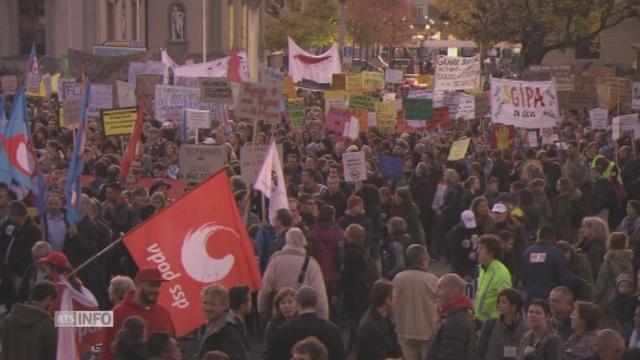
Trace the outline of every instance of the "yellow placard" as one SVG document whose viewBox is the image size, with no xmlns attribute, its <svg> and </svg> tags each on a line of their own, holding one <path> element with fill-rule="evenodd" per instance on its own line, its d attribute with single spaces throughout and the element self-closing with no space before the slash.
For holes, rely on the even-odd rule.
<svg viewBox="0 0 640 360">
<path fill-rule="evenodd" d="M 295 85 L 291 76 L 287 75 L 284 80 L 283 83 L 283 93 L 287 99 L 290 99 L 298 97 L 297 96 Z"/>
<path fill-rule="evenodd" d="M 366 71 L 362 73 L 363 81 L 363 88 L 365 92 L 374 91 L 384 89 L 385 82 L 384 81 L 384 74 L 379 72 Z"/>
<path fill-rule="evenodd" d="M 377 127 L 381 132 L 383 134 L 393 134 L 395 130 L 397 114 L 397 108 L 395 102 L 375 102 L 375 108 L 377 115 L 377 121 L 378 119 Z"/>
<path fill-rule="evenodd" d="M 361 73 L 357 73 L 359 74 L 349 74 L 346 76 L 345 89 L 347 94 L 360 93 L 362 92 L 363 88 L 363 78 Z"/>
<path fill-rule="evenodd" d="M 133 131 L 137 117 L 137 107 L 131 107 L 129 108 L 114 109 L 108 110 L 103 110 L 101 116 L 106 136 L 111 136 L 130 135 Z"/>
<path fill-rule="evenodd" d="M 450 161 L 454 161 L 459 160 L 464 158 L 466 154 L 471 141 L 471 138 L 465 138 L 460 140 L 454 141 L 451 147 L 447 160 Z"/>
<path fill-rule="evenodd" d="M 416 79 L 416 82 L 419 84 L 426 84 L 429 88 L 433 87 L 433 77 L 430 75 L 418 75 Z"/>
</svg>

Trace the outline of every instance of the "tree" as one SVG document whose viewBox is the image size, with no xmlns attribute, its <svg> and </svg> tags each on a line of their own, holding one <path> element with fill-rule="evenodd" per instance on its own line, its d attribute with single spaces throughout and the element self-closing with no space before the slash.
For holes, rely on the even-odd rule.
<svg viewBox="0 0 640 360">
<path fill-rule="evenodd" d="M 409 23 L 411 16 L 411 3 L 407 0 L 347 0 L 347 22 L 350 34 L 353 40 L 360 45 L 365 46 L 376 44 L 381 44 L 390 46 L 395 45 L 403 45 L 406 41 L 410 39 L 411 31 L 409 27 Z"/>
<path fill-rule="evenodd" d="M 547 53 L 553 50 L 578 47 L 592 44 L 604 30 L 614 26 L 631 17 L 637 17 L 640 0 L 438 0 L 434 5 L 451 19 L 449 30 L 461 38 L 474 40 L 483 48 L 501 41 L 521 44 L 523 65 L 539 64 Z"/>
<path fill-rule="evenodd" d="M 297 44 L 304 48 L 319 48 L 330 45 L 336 41 L 337 37 L 338 0 L 306 0 L 303 11 L 297 11 L 279 12 L 279 17 L 267 25 L 266 42 L 269 49 L 282 49 L 286 47 L 287 40 L 287 36 L 293 37 Z"/>
</svg>

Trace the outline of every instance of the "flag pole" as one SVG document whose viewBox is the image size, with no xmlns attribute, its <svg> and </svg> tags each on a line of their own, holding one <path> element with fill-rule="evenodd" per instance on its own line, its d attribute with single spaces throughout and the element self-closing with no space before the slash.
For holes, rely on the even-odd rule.
<svg viewBox="0 0 640 360">
<path fill-rule="evenodd" d="M 119 244 L 123 241 L 123 236 L 120 236 L 119 238 L 88 259 L 83 263 L 81 264 L 68 274 L 66 276 L 67 278 L 77 274 L 79 271 L 95 260 L 114 247 Z"/>
</svg>

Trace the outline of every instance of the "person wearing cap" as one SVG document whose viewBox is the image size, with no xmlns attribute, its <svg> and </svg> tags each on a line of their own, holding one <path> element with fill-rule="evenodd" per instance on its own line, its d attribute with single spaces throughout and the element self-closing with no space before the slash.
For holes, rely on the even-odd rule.
<svg viewBox="0 0 640 360">
<path fill-rule="evenodd" d="M 436 322 L 438 317 L 437 308 L 436 288 L 438 279 L 434 274 L 428 272 L 430 259 L 427 249 L 423 244 L 413 244 L 406 249 L 406 257 L 408 269 L 397 274 L 393 280 L 393 286 L 396 298 L 393 308 L 394 317 L 396 322 L 396 331 L 405 360 L 421 360 L 425 357 L 429 341 L 436 327 Z"/>
<path fill-rule="evenodd" d="M 451 230 L 447 236 L 446 242 L 449 246 L 449 260 L 452 267 L 452 271 L 464 279 L 470 280 L 476 278 L 477 274 L 477 256 L 476 252 L 478 243 L 478 231 L 474 213 L 470 210 L 464 210 L 460 216 L 460 222 Z"/>
<path fill-rule="evenodd" d="M 523 225 L 519 221 L 515 219 L 511 212 L 512 208 L 511 204 L 512 202 L 510 194 L 503 194 L 498 201 L 491 209 L 491 216 L 494 223 L 490 233 L 497 236 L 502 231 L 509 231 L 513 236 L 514 253 L 520 255 L 528 245 L 526 231 Z"/>
<path fill-rule="evenodd" d="M 552 226 L 546 225 L 539 230 L 536 243 L 528 247 L 521 255 L 519 272 L 521 281 L 525 288 L 528 302 L 537 299 L 547 299 L 551 290 L 556 287 L 563 285 L 575 289 L 579 288 L 586 285 L 582 279 L 570 273 L 564 255 L 561 250 L 553 244 L 557 241 L 555 230 Z"/>
<path fill-rule="evenodd" d="M 329 311 L 328 302 L 323 274 L 317 261 L 308 254 L 306 250 L 307 242 L 303 233 L 299 228 L 291 228 L 286 232 L 285 239 L 285 244 L 282 250 L 275 252 L 269 261 L 262 280 L 262 287 L 258 294 L 258 311 L 262 316 L 266 318 L 268 313 L 271 309 L 270 298 L 283 287 L 287 287 L 298 288 L 303 285 L 307 285 L 312 287 L 319 293 L 319 299 L 317 303 L 317 310 L 318 316 L 324 319 L 328 319 Z"/>
<path fill-rule="evenodd" d="M 301 286 L 296 293 L 296 301 L 298 305 L 299 313 L 298 318 L 292 320 L 281 327 L 275 333 L 271 350 L 268 356 L 267 360 L 276 360 L 289 359 L 291 351 L 296 343 L 311 336 L 315 337 L 327 348 L 329 355 L 328 359 L 333 360 L 345 360 L 344 347 L 338 326 L 319 316 L 316 312 L 319 300 L 323 293 L 309 286 Z"/>
<path fill-rule="evenodd" d="M 113 327 L 104 329 L 102 340 L 102 350 L 100 354 L 100 360 L 110 360 L 114 359 L 111 349 L 111 345 L 115 338 L 116 333 L 121 328 L 124 321 L 129 317 L 135 315 L 142 317 L 146 322 L 145 334 L 149 335 L 158 332 L 165 332 L 175 339 L 175 328 L 168 310 L 157 303 L 162 282 L 166 281 L 159 270 L 155 267 L 146 267 L 140 269 L 135 278 L 136 289 L 126 294 L 124 300 L 113 308 Z"/>
<path fill-rule="evenodd" d="M 365 238 L 364 245 L 367 250 L 371 247 L 373 240 L 373 226 L 371 221 L 365 216 L 364 209 L 364 202 L 362 198 L 353 194 L 347 201 L 347 210 L 344 216 L 341 217 L 338 222 L 339 226 L 344 230 L 351 224 L 359 224 L 365 231 Z"/>
<path fill-rule="evenodd" d="M 477 254 L 479 265 L 479 274 L 474 302 L 474 312 L 476 320 L 482 323 L 492 318 L 497 318 L 499 315 L 497 304 L 498 293 L 503 289 L 512 287 L 511 278 L 511 274 L 504 264 L 497 260 L 501 255 L 502 251 L 502 247 L 500 239 L 493 235 L 484 235 L 479 238 Z"/>
</svg>

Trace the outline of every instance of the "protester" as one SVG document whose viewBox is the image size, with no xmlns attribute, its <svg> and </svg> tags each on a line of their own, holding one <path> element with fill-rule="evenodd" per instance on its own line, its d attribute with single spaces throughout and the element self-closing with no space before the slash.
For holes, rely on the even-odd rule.
<svg viewBox="0 0 640 360">
<path fill-rule="evenodd" d="M 551 290 L 548 300 L 552 314 L 550 324 L 551 329 L 566 342 L 573 333 L 573 329 L 571 325 L 571 315 L 573 310 L 574 296 L 570 289 L 562 285 Z"/>
<path fill-rule="evenodd" d="M 527 330 L 527 326 L 522 315 L 522 311 L 524 306 L 524 302 L 520 293 L 511 288 L 507 288 L 500 291 L 496 305 L 499 313 L 499 318 L 491 318 L 484 322 L 478 340 L 477 351 L 479 360 L 485 360 L 503 358 L 515 358 L 520 341 Z"/>
<path fill-rule="evenodd" d="M 470 210 L 466 210 L 461 213 L 460 223 L 455 226 L 448 234 L 446 241 L 449 245 L 449 249 L 448 256 L 451 263 L 453 272 L 457 274 L 461 277 L 468 280 L 475 279 L 478 271 L 477 262 L 477 257 L 478 235 L 479 231 L 474 213 Z"/>
<path fill-rule="evenodd" d="M 597 331 L 600 326 L 600 320 L 601 316 L 599 308 L 594 304 L 589 302 L 577 301 L 574 305 L 574 309 L 571 315 L 571 326 L 575 333 L 567 340 L 564 346 L 564 358 L 568 360 L 581 359 L 594 355 L 593 347 L 596 337 Z"/>
<path fill-rule="evenodd" d="M 292 288 L 288 287 L 284 287 L 278 291 L 273 300 L 273 313 L 271 319 L 268 323 L 265 330 L 265 348 L 263 353 L 264 357 L 268 359 L 274 336 L 278 329 L 298 316 L 298 311 L 295 296 L 296 291 Z"/>
<path fill-rule="evenodd" d="M 403 218 L 399 217 L 394 217 L 389 220 L 388 227 L 389 236 L 384 247 L 382 262 L 383 267 L 382 274 L 387 279 L 392 280 L 396 274 L 405 269 L 405 257 L 404 255 L 406 247 L 413 242 L 412 237 L 407 232 L 407 225 Z"/>
<path fill-rule="evenodd" d="M 135 285 L 132 279 L 126 276 L 119 275 L 112 278 L 109 285 L 108 290 L 109 300 L 114 307 L 123 301 L 127 293 L 135 290 Z"/>
<path fill-rule="evenodd" d="M 521 340 L 517 350 L 517 359 L 520 360 L 530 359 L 534 360 L 558 360 L 562 359 L 562 340 L 558 335 L 554 334 L 549 326 L 549 322 L 551 315 L 550 307 L 544 300 L 534 299 L 529 304 L 527 315 L 527 320 L 530 330 L 525 334 Z"/>
<path fill-rule="evenodd" d="M 582 239 L 581 240 L 577 247 L 588 257 L 594 279 L 597 279 L 599 271 L 603 262 L 606 251 L 606 244 L 609 238 L 609 229 L 607 223 L 598 217 L 585 217 L 582 222 L 582 226 L 580 229 Z"/>
<path fill-rule="evenodd" d="M 123 322 L 122 327 L 116 334 L 114 342 L 112 343 L 111 350 L 116 359 L 121 359 L 142 360 L 148 358 L 148 350 L 145 341 L 145 334 L 144 334 L 146 323 L 144 319 L 139 316 L 130 316 Z"/>
<path fill-rule="evenodd" d="M 32 285 L 39 281 L 44 280 L 48 273 L 48 269 L 44 263 L 37 261 L 48 256 L 52 252 L 51 246 L 47 241 L 37 241 L 31 249 L 32 258 L 34 262 L 27 267 L 24 274 L 24 278 L 22 279 L 18 293 L 18 301 L 25 302 L 29 299 L 29 292 Z"/>
<path fill-rule="evenodd" d="M 35 243 L 42 239 L 41 232 L 33 220 L 28 215 L 27 208 L 22 202 L 13 200 L 8 204 L 8 219 L 13 226 L 11 239 L 6 251 L 6 270 L 14 286 L 14 291 L 17 291 L 21 282 L 27 267 L 29 266 L 31 257 L 31 250 Z"/>
<path fill-rule="evenodd" d="M 585 300 L 590 300 L 592 297 L 592 292 L 594 284 L 593 277 L 587 256 L 566 241 L 557 241 L 556 246 L 563 252 L 570 272 L 584 281 L 585 285 L 577 289 L 573 289 L 578 299 Z"/>
<path fill-rule="evenodd" d="M 624 339 L 620 334 L 613 330 L 609 329 L 604 329 L 599 331 L 596 337 L 594 347 L 595 355 L 587 360 L 595 359 L 596 360 L 622 360 L 625 350 L 625 344 Z"/>
<path fill-rule="evenodd" d="M 292 360 L 329 360 L 328 351 L 326 347 L 317 338 L 313 337 L 308 337 L 308 338 L 301 340 L 295 344 L 292 350 Z"/>
<path fill-rule="evenodd" d="M 474 312 L 476 320 L 481 323 L 491 318 L 496 318 L 499 314 L 497 306 L 497 301 L 498 295 L 503 289 L 511 287 L 511 276 L 508 269 L 498 259 L 502 250 L 500 240 L 498 237 L 490 235 L 484 235 L 480 237 L 478 247 L 478 260 L 480 264 L 480 270 L 474 304 Z"/>
<path fill-rule="evenodd" d="M 627 234 L 615 232 L 610 235 L 608 243 L 608 250 L 604 257 L 604 262 L 599 270 L 594 291 L 594 302 L 598 304 L 603 308 L 606 308 L 606 315 L 609 315 L 610 311 L 608 307 L 616 291 L 617 285 L 617 279 L 619 275 L 624 274 L 630 275 L 633 273 L 632 254 L 631 250 L 627 250 Z"/>
<path fill-rule="evenodd" d="M 15 304 L 12 310 L 3 321 L 1 342 L 4 359 L 45 360 L 55 360 L 57 355 L 57 332 L 48 310 L 58 296 L 57 291 L 53 283 L 46 281 L 38 281 L 31 286 L 30 293 L 30 301 L 24 304 L 20 303 Z"/>
</svg>

